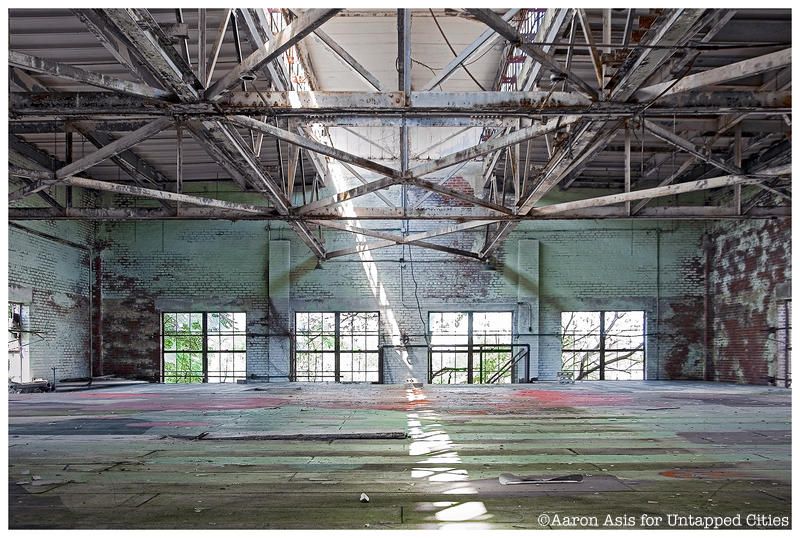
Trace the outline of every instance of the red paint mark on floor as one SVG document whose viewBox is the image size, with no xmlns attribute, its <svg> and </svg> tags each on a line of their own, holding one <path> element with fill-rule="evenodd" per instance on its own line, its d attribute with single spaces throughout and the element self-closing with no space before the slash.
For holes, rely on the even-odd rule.
<svg viewBox="0 0 800 538">
<path fill-rule="evenodd" d="M 214 401 L 213 397 L 205 400 L 193 400 L 187 397 L 185 401 L 173 399 L 166 399 L 162 397 L 151 401 L 138 399 L 129 401 L 109 403 L 104 409 L 119 410 L 146 411 L 175 411 L 179 410 L 196 411 L 223 410 L 234 410 L 268 408 L 284 406 L 292 403 L 289 399 L 268 397 L 264 398 L 255 397 L 247 398 L 226 398 Z"/>
<path fill-rule="evenodd" d="M 538 404 L 544 407 L 583 407 L 627 405 L 632 403 L 632 398 L 628 396 L 616 395 L 601 393 L 558 391 L 552 390 L 523 390 L 514 392 L 514 396 L 518 398 L 534 398 Z"/>
<path fill-rule="evenodd" d="M 666 477 L 680 479 L 745 479 L 752 478 L 752 476 L 735 470 L 730 470 L 680 469 L 674 469 L 672 470 L 664 471 L 658 474 Z"/>
</svg>

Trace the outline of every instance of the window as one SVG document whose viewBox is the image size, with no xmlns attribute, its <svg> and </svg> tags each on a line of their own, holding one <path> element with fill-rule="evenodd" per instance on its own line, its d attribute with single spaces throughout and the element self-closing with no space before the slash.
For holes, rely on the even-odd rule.
<svg viewBox="0 0 800 538">
<path fill-rule="evenodd" d="M 295 316 L 295 357 L 293 375 L 294 381 L 328 382 L 380 382 L 381 376 L 379 361 L 379 312 L 297 312 Z"/>
<path fill-rule="evenodd" d="M 235 382 L 246 377 L 246 314 L 225 312 L 162 313 L 162 342 L 163 358 L 162 379 L 164 383 L 216 383 Z"/>
<path fill-rule="evenodd" d="M 512 382 L 512 312 L 431 312 L 428 317 L 431 336 L 429 354 L 429 383 L 446 384 Z"/>
<path fill-rule="evenodd" d="M 598 312 L 562 312 L 562 371 L 572 372 L 575 380 L 645 380 L 645 316 L 643 311 L 602 311 Z"/>
</svg>

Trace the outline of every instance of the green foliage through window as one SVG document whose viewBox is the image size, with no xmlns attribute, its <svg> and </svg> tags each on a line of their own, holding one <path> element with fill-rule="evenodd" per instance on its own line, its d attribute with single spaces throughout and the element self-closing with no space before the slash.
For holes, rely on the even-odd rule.
<svg viewBox="0 0 800 538">
<path fill-rule="evenodd" d="M 170 313 L 163 313 L 162 323 L 163 381 L 167 383 L 201 383 L 205 381 L 212 383 L 233 382 L 246 376 L 246 313 L 223 312 L 199 313 Z"/>
</svg>

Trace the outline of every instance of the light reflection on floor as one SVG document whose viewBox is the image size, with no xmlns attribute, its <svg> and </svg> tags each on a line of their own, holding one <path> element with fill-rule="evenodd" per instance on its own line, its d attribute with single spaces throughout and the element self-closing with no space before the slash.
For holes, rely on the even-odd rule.
<svg viewBox="0 0 800 538">
<path fill-rule="evenodd" d="M 411 388 L 405 390 L 410 409 L 407 414 L 408 434 L 412 441 L 409 448 L 409 455 L 424 457 L 417 464 L 422 466 L 412 468 L 412 478 L 425 479 L 430 482 L 452 482 L 454 487 L 445 491 L 444 494 L 461 495 L 474 495 L 478 492 L 467 484 L 469 478 L 467 470 L 458 468 L 462 462 L 449 436 L 440 425 L 438 415 L 426 405 L 426 399 L 421 388 Z M 418 503 L 417 509 L 421 511 L 435 511 L 433 517 L 439 524 L 439 528 L 451 529 L 455 528 L 486 529 L 491 528 L 485 521 L 491 518 L 483 502 L 477 501 L 441 501 L 430 503 Z M 445 467 L 440 464 L 454 464 Z"/>
</svg>

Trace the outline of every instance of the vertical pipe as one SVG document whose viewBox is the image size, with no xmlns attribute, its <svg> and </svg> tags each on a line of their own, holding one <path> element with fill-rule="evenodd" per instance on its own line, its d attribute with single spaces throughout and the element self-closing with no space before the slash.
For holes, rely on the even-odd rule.
<svg viewBox="0 0 800 538">
<path fill-rule="evenodd" d="M 791 348 L 790 333 L 791 299 L 789 299 L 784 301 L 784 351 L 785 355 L 784 376 L 784 387 L 789 389 L 790 385 L 791 363 L 790 352 Z"/>
<path fill-rule="evenodd" d="M 69 164 L 73 162 L 73 131 L 69 128 L 66 132 L 65 155 L 65 164 Z M 65 204 L 66 208 L 72 208 L 73 204 L 73 187 L 68 185 L 66 188 L 66 197 Z"/>
<path fill-rule="evenodd" d="M 661 337 L 660 330 L 660 303 L 661 299 L 660 294 L 660 260 L 661 254 L 660 250 L 661 244 L 661 230 L 657 228 L 656 233 L 656 321 L 656 380 L 660 380 L 661 376 L 660 371 L 660 341 Z"/>
<path fill-rule="evenodd" d="M 624 183 L 624 189 L 626 193 L 631 191 L 631 132 L 626 122 L 624 137 L 625 160 Z M 626 216 L 631 216 L 631 201 L 625 201 L 625 212 Z"/>
<path fill-rule="evenodd" d="M 735 166 L 740 169 L 742 165 L 742 137 L 741 122 L 735 127 L 735 145 L 734 150 Z M 742 186 L 740 184 L 734 186 L 734 205 L 737 216 L 742 214 Z"/>
<path fill-rule="evenodd" d="M 176 124 L 177 145 L 176 156 L 176 193 L 183 193 L 183 155 L 182 132 L 182 126 L 179 120 Z"/>
<path fill-rule="evenodd" d="M 704 269 L 704 354 L 705 358 L 704 365 L 704 381 L 713 381 L 714 375 L 713 358 L 711 348 L 711 337 L 713 330 L 711 319 L 711 281 L 710 283 L 713 248 L 713 244 L 710 236 L 707 232 L 703 238 L 703 242 L 705 258 Z"/>
</svg>

